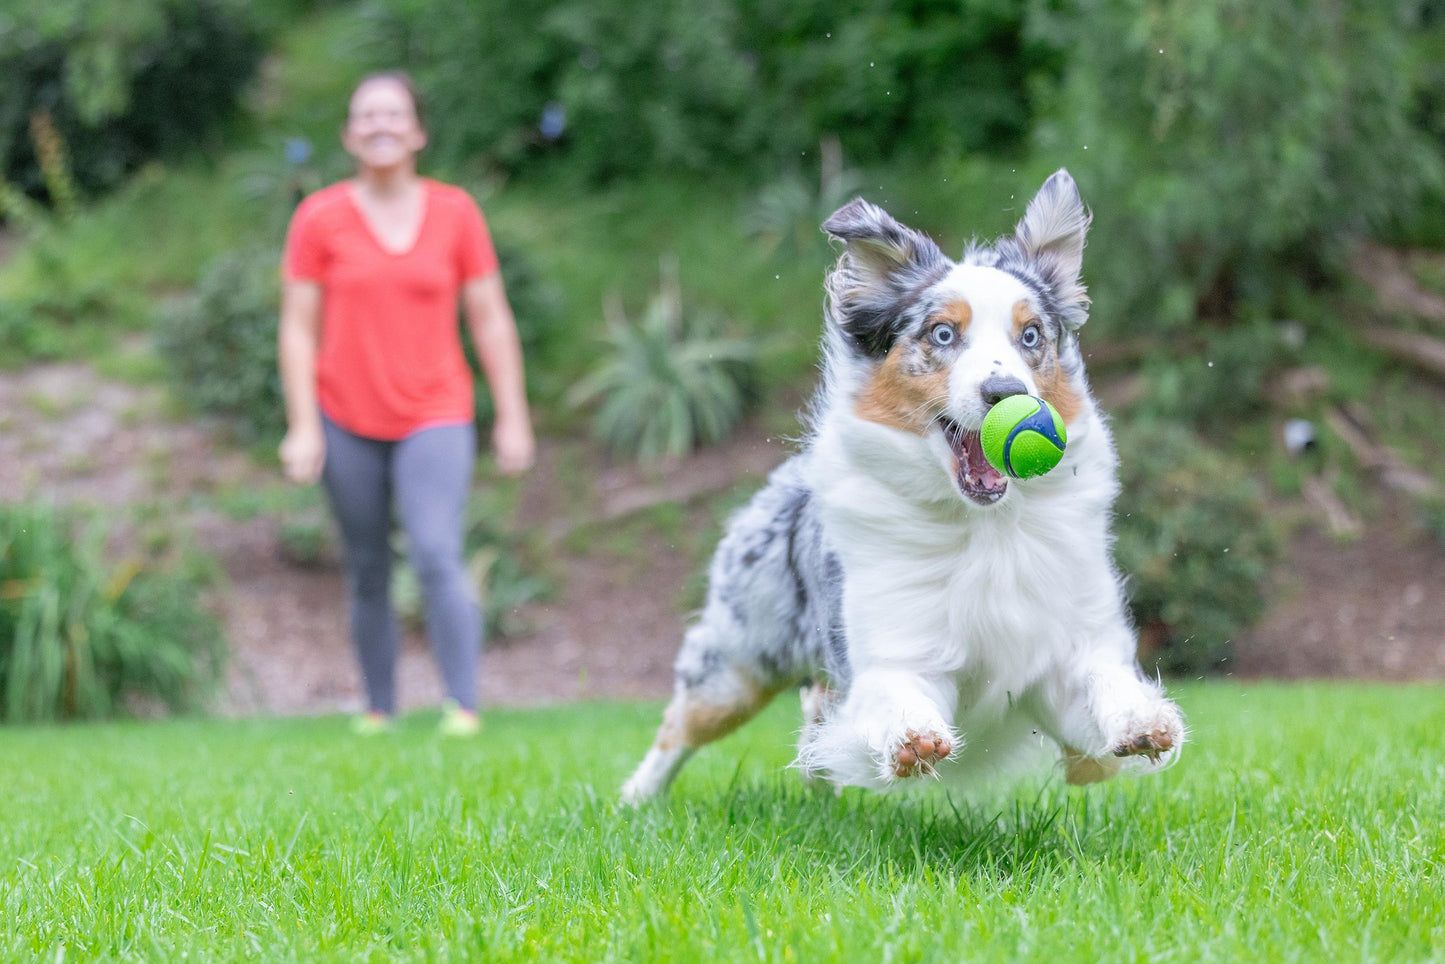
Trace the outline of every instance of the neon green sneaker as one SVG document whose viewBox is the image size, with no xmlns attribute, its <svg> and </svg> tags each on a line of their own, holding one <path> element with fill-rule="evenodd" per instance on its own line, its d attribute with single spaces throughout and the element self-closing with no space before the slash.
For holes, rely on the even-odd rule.
<svg viewBox="0 0 1445 964">
<path fill-rule="evenodd" d="M 476 712 L 461 708 L 454 700 L 447 699 L 443 702 L 441 719 L 438 726 L 438 734 L 443 737 L 468 738 L 476 736 L 481 731 L 481 721 Z"/>
<path fill-rule="evenodd" d="M 393 728 L 392 718 L 384 714 L 372 712 L 368 712 L 352 717 L 350 728 L 354 736 L 369 737 L 391 732 Z"/>
</svg>

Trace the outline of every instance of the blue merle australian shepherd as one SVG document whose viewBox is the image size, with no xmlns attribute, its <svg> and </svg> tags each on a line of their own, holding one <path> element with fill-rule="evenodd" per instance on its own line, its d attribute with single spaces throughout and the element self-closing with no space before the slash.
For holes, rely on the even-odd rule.
<svg viewBox="0 0 1445 964">
<path fill-rule="evenodd" d="M 1136 640 L 1110 553 L 1110 508 L 1117 492 L 1115 448 L 1086 381 L 1077 337 L 1090 305 L 1079 275 L 1089 217 L 1071 175 L 1061 169 L 1045 182 L 1012 235 L 969 250 L 955 263 L 933 241 L 859 199 L 834 213 L 822 227 L 844 247 L 827 283 L 823 376 L 806 444 L 731 521 L 711 565 L 708 597 L 699 621 L 687 632 L 675 665 L 675 692 L 652 747 L 622 791 L 634 803 L 662 794 L 692 752 L 746 722 L 780 692 L 804 685 L 798 768 L 836 784 L 889 788 L 954 768 L 963 773 L 970 758 L 997 761 L 1048 738 L 1057 744 L 1064 775 L 1073 784 L 1106 779 L 1127 766 L 1149 767 L 1173 759 L 1185 738 L 1180 712 L 1136 663 Z M 1021 481 L 1003 477 L 982 455 L 978 429 L 987 410 L 1001 398 L 1020 392 L 1046 397 L 1067 422 L 1068 446 L 1061 465 L 1044 476 Z"/>
</svg>

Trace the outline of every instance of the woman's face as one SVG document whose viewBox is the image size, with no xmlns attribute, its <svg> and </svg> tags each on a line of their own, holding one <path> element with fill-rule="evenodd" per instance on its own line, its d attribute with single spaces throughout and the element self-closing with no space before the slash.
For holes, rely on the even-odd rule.
<svg viewBox="0 0 1445 964">
<path fill-rule="evenodd" d="M 342 144 L 362 168 L 386 170 L 410 163 L 426 143 L 426 134 L 419 121 L 411 95 L 401 83 L 388 79 L 378 79 L 364 83 L 351 97 L 348 120 L 343 132 Z"/>
</svg>

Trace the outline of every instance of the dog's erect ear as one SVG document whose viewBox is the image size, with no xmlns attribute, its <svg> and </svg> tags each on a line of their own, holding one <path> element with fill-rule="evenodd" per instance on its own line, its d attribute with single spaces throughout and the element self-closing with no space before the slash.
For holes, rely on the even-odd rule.
<svg viewBox="0 0 1445 964">
<path fill-rule="evenodd" d="M 903 323 L 902 310 L 912 294 L 947 270 L 949 262 L 930 238 L 897 222 L 880 208 L 857 198 L 831 215 L 823 224 L 823 231 L 847 245 L 827 282 L 832 316 L 849 340 L 865 354 L 876 358 L 887 354 Z"/>
<path fill-rule="evenodd" d="M 1061 168 L 1048 178 L 1030 203 L 1016 230 L 1016 238 L 1026 254 L 1036 263 L 1042 276 L 1051 286 L 1063 309 L 1065 324 L 1074 330 L 1086 321 L 1089 301 L 1080 279 L 1085 238 L 1091 216 L 1083 204 L 1076 184 L 1067 170 Z"/>
</svg>

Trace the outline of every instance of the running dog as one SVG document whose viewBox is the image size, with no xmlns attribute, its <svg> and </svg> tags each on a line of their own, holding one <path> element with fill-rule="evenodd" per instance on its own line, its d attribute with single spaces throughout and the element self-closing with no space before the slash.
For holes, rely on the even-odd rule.
<svg viewBox="0 0 1445 964">
<path fill-rule="evenodd" d="M 1060 169 L 1045 182 L 1011 237 L 969 247 L 955 263 L 930 239 L 859 198 L 832 214 L 822 228 L 844 247 L 826 285 L 823 373 L 803 451 L 776 469 L 763 489 L 733 517 L 712 561 L 706 607 L 685 637 L 675 664 L 675 693 L 652 747 L 622 790 L 632 804 L 663 793 L 692 752 L 746 722 L 781 691 L 802 685 L 804 718 L 795 766 L 833 783 L 882 789 L 913 782 L 971 759 L 1001 761 L 1046 737 L 1057 743 L 1066 780 L 1083 784 L 1175 758 L 1185 738 L 1180 712 L 1137 664 L 1135 635 L 1110 553 L 1110 514 L 1118 488 L 1113 440 L 1089 390 L 1077 339 L 1090 305 L 1079 274 L 1089 217 L 1071 175 Z M 1022 392 L 1048 399 L 1066 421 L 1068 444 L 1061 464 L 1042 477 L 1016 481 L 1000 474 L 983 457 L 978 430 L 988 409 L 1002 398 Z"/>
</svg>

